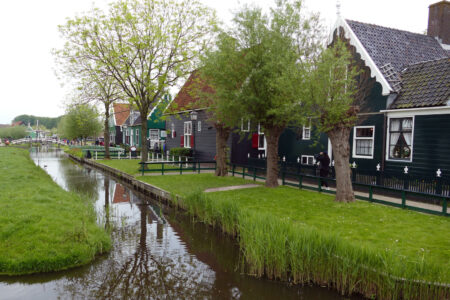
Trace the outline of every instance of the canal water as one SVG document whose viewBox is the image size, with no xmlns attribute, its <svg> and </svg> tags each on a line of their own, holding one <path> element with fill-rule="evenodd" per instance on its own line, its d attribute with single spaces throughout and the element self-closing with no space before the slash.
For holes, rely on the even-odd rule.
<svg viewBox="0 0 450 300">
<path fill-rule="evenodd" d="M 181 212 L 170 209 L 135 191 L 115 179 L 96 170 L 72 162 L 57 150 L 33 150 L 31 155 L 36 164 L 45 169 L 60 186 L 67 190 L 83 194 L 91 198 L 95 206 L 100 224 L 110 228 L 113 244 L 111 252 L 97 259 L 89 265 L 62 272 L 13 277 L 0 277 L 0 299 L 326 299 L 350 299 L 326 288 L 311 286 L 290 286 L 284 283 L 255 278 L 241 273 L 239 248 L 233 240 L 208 226 L 194 222 Z"/>
</svg>

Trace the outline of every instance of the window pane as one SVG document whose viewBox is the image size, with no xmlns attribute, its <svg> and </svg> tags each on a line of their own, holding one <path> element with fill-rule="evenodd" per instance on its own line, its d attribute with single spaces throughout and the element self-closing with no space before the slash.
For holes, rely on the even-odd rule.
<svg viewBox="0 0 450 300">
<path fill-rule="evenodd" d="M 260 134 L 262 135 L 259 135 L 258 142 L 258 148 L 264 148 L 264 135 Z"/>
<path fill-rule="evenodd" d="M 373 128 L 356 128 L 356 137 L 373 137 Z"/>
<path fill-rule="evenodd" d="M 405 118 L 403 119 L 402 120 L 402 129 L 405 130 L 411 130 L 412 128 L 412 118 Z"/>
<path fill-rule="evenodd" d="M 401 119 L 391 119 L 390 124 L 390 131 L 398 131 L 400 130 L 400 126 L 401 122 L 400 124 Z"/>
<path fill-rule="evenodd" d="M 371 140 L 356 140 L 356 155 L 371 156 L 372 154 L 373 141 Z"/>
</svg>

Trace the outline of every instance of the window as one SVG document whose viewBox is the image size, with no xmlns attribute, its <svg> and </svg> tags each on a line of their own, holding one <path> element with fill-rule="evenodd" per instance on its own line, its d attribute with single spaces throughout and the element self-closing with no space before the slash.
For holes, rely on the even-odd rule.
<svg viewBox="0 0 450 300">
<path fill-rule="evenodd" d="M 261 127 L 258 123 L 258 150 L 265 150 L 266 148 L 266 141 L 265 136 L 263 132 L 261 132 Z"/>
<path fill-rule="evenodd" d="M 353 158 L 363 158 L 372 159 L 374 152 L 374 136 L 375 126 L 358 126 L 354 128 L 353 139 Z"/>
<path fill-rule="evenodd" d="M 173 123 L 171 123 L 171 138 L 175 138 L 175 124 Z"/>
<path fill-rule="evenodd" d="M 389 140 L 388 138 L 389 145 L 388 154 L 389 159 L 404 160 L 410 161 L 412 157 L 412 142 L 413 120 L 412 116 L 407 118 L 393 118 L 389 119 Z"/>
<path fill-rule="evenodd" d="M 309 123 L 308 126 L 303 126 L 302 137 L 303 140 L 310 140 L 311 136 L 311 122 L 309 119 Z"/>
<path fill-rule="evenodd" d="M 304 155 L 302 155 L 301 158 L 301 163 L 305 165 L 314 165 L 314 156 Z"/>
<path fill-rule="evenodd" d="M 135 130 L 136 138 L 136 144 L 139 144 L 139 140 L 140 136 L 139 133 L 139 129 L 137 129 Z"/>
<path fill-rule="evenodd" d="M 151 141 L 158 141 L 159 139 L 159 129 L 150 129 L 149 132 L 149 137 Z"/>
<path fill-rule="evenodd" d="M 187 148 L 191 148 L 191 142 L 190 144 L 192 132 L 192 121 L 187 121 L 189 122 L 184 122 L 184 147 Z"/>
<path fill-rule="evenodd" d="M 198 121 L 197 126 L 198 129 L 196 129 L 200 132 L 201 132 L 201 128 L 202 122 L 200 121 Z"/>
<path fill-rule="evenodd" d="M 250 130 L 250 120 L 249 120 L 246 122 L 244 122 L 244 119 L 241 119 L 241 131 L 244 132 L 249 132 Z"/>
</svg>

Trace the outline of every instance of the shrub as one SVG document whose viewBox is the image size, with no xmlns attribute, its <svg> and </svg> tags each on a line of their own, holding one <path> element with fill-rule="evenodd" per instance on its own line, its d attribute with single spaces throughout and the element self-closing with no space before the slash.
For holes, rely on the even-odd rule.
<svg viewBox="0 0 450 300">
<path fill-rule="evenodd" d="M 170 148 L 170 155 L 173 156 L 188 156 L 188 157 L 192 156 L 192 152 L 191 149 L 187 148 L 180 147 Z"/>
</svg>

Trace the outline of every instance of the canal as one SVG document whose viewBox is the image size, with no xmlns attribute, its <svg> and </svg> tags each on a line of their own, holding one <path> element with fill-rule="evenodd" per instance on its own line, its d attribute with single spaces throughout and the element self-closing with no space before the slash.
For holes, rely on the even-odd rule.
<svg viewBox="0 0 450 300">
<path fill-rule="evenodd" d="M 110 230 L 113 243 L 112 251 L 97 259 L 91 264 L 66 271 L 54 273 L 12 277 L 0 277 L 0 299 L 326 299 L 360 299 L 340 296 L 337 292 L 314 286 L 290 286 L 284 283 L 255 278 L 242 273 L 240 254 L 238 245 L 233 240 L 208 226 L 194 222 L 183 213 L 166 207 L 150 198 L 132 190 L 128 186 L 101 172 L 72 162 L 60 151 L 51 149 L 31 151 L 32 160 L 41 167 L 64 189 L 82 194 L 92 199 L 97 213 L 98 223 Z"/>
</svg>

